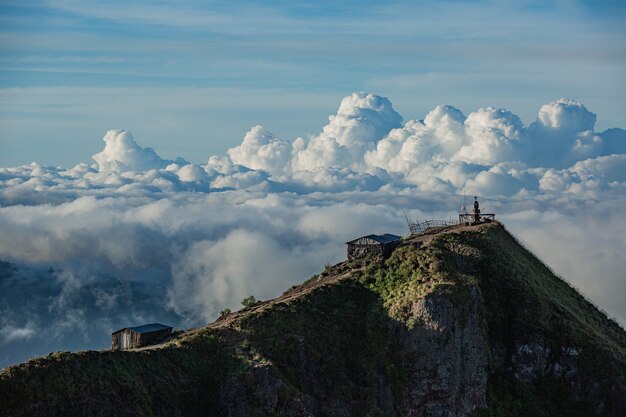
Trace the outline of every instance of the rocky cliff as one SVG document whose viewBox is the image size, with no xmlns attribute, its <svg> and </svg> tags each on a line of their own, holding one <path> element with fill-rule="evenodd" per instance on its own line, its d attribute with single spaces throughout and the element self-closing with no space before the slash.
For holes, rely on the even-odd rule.
<svg viewBox="0 0 626 417">
<path fill-rule="evenodd" d="M 388 260 L 370 258 L 337 264 L 275 299 L 230 314 L 205 327 L 186 332 L 161 345 L 135 351 L 58 353 L 3 370 L 0 374 L 0 415 L 17 416 L 149 416 L 492 416 L 624 416 L 626 408 L 626 333 L 529 253 L 498 223 L 472 227 L 453 227 L 406 239 Z"/>
</svg>

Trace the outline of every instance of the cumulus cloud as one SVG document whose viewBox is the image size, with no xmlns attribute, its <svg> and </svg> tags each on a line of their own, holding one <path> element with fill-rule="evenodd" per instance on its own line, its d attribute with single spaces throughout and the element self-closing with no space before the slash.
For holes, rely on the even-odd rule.
<svg viewBox="0 0 626 417">
<path fill-rule="evenodd" d="M 554 102 L 546 104 L 541 107 L 536 121 L 529 126 L 530 139 L 531 143 L 531 160 L 535 166 L 542 166 L 558 168 L 565 168 L 580 160 L 624 152 L 624 132 L 614 128 L 612 132 L 597 133 L 594 129 L 597 116 L 586 108 L 583 104 L 570 99 L 562 98 Z M 607 135 L 608 141 L 604 140 L 603 135 Z"/>
<path fill-rule="evenodd" d="M 259 298 L 269 298 L 344 257 L 344 242 L 359 235 L 373 233 L 406 233 L 402 210 L 419 219 L 454 217 L 464 193 L 480 195 L 485 212 L 494 212 L 542 258 L 620 321 L 626 323 L 626 310 L 611 294 L 625 292 L 621 257 L 626 245 L 621 235 L 595 236 L 620 229 L 621 219 L 611 213 L 620 212 L 626 197 L 626 131 L 618 128 L 594 132 L 596 116 L 576 101 L 561 99 L 541 107 L 536 121 L 527 127 L 511 111 L 489 107 L 466 114 L 450 105 L 438 105 L 422 119 L 402 120 L 388 99 L 367 93 L 355 93 L 343 99 L 337 111 L 317 135 L 291 140 L 277 137 L 261 126 L 253 126 L 240 144 L 200 165 L 162 159 L 153 149 L 141 147 L 127 131 L 108 131 L 103 151 L 93 156 L 96 164 L 82 163 L 68 169 L 34 164 L 0 169 L 0 262 L 0 289 L 0 366 L 54 350 L 107 347 L 111 330 L 148 321 L 162 321 L 181 327 L 201 325 L 213 319 L 224 307 L 237 308 L 242 297 L 253 294 Z M 592 286 L 585 278 L 598 270 Z M 593 251 L 580 243 L 593 240 Z"/>
<path fill-rule="evenodd" d="M 578 177 L 584 180 L 597 180 L 604 184 L 618 184 L 626 181 L 626 154 L 616 154 L 577 162 L 570 170 L 573 173 L 577 174 Z"/>
<path fill-rule="evenodd" d="M 158 156 L 156 152 L 151 148 L 141 148 L 135 141 L 131 133 L 124 130 L 110 130 L 104 135 L 105 148 L 100 152 L 92 156 L 98 165 L 99 171 L 115 171 L 119 172 L 130 171 L 145 171 L 151 169 L 156 169 L 163 168 L 173 161 L 167 161 Z M 184 160 L 178 160 L 179 163 L 184 163 Z"/>
<path fill-rule="evenodd" d="M 386 135 L 391 129 L 399 127 L 402 121 L 401 117 L 393 108 L 391 103 L 387 98 L 365 93 L 354 93 L 343 99 L 336 114 L 329 117 L 329 122 L 320 134 L 311 138 L 308 143 L 300 138 L 294 141 L 292 166 L 295 171 L 311 170 L 317 168 L 341 168 L 348 167 L 356 169 L 362 166 L 365 152 L 374 148 L 377 141 Z"/>
<path fill-rule="evenodd" d="M 539 128 L 553 131 L 557 131 L 561 134 L 565 132 L 573 133 L 590 130 L 593 130 L 596 120 L 596 115 L 588 110 L 583 104 L 570 99 L 562 98 L 551 103 L 541 106 L 539 111 L 535 128 Z"/>
<path fill-rule="evenodd" d="M 593 131 L 596 116 L 579 103 L 564 98 L 540 107 L 536 121 L 526 128 L 518 116 L 505 109 L 483 108 L 465 115 L 462 111 L 448 105 L 437 106 L 422 119 L 410 119 L 405 124 L 388 99 L 367 93 L 355 93 L 343 99 L 336 114 L 329 117 L 329 122 L 320 133 L 307 139 L 297 138 L 292 141 L 279 138 L 261 126 L 254 126 L 245 136 L 241 144 L 229 149 L 227 156 L 211 156 L 206 165 L 193 165 L 180 160 L 166 162 L 150 148 L 141 147 L 127 131 L 109 131 L 105 136 L 105 149 L 93 157 L 97 165 L 80 164 L 68 170 L 36 164 L 21 167 L 0 169 L 0 201 L 4 204 L 57 203 L 85 195 L 100 197 L 118 195 L 149 196 L 160 193 L 233 189 L 250 189 L 269 192 L 288 191 L 300 193 L 358 190 L 375 191 L 385 185 L 458 193 L 468 190 L 486 195 L 542 194 L 563 191 L 587 195 L 593 190 L 607 186 L 622 186 L 623 180 L 612 180 L 605 176 L 589 176 L 577 163 L 584 161 L 599 171 L 605 165 L 618 166 L 610 170 L 620 170 L 618 162 L 606 157 L 626 152 L 626 131 L 619 129 L 597 132 Z"/>
<path fill-rule="evenodd" d="M 245 166 L 257 170 L 263 170 L 274 174 L 283 172 L 291 157 L 291 148 L 288 143 L 277 138 L 271 133 L 266 131 L 262 126 L 258 125 L 249 130 L 244 137 L 242 144 L 227 151 L 234 164 Z"/>
<path fill-rule="evenodd" d="M 379 141 L 375 150 L 369 151 L 365 154 L 365 161 L 372 165 L 386 170 L 390 172 L 407 173 L 417 166 L 429 161 L 439 154 L 438 144 L 428 128 L 420 121 L 409 121 L 401 128 L 393 129 L 386 137 Z"/>
<path fill-rule="evenodd" d="M 500 162 L 526 160 L 524 153 L 525 129 L 519 117 L 504 109 L 497 109 L 490 107 L 471 113 L 465 121 L 466 133 L 469 139 L 467 145 L 460 148 L 453 158 L 464 162 L 491 165 Z"/>
</svg>

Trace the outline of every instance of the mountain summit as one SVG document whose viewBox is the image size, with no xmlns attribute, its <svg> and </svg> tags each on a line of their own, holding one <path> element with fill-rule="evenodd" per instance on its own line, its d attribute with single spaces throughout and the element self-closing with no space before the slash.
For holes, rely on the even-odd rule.
<svg viewBox="0 0 626 417">
<path fill-rule="evenodd" d="M 0 374 L 0 414 L 8 416 L 260 416 L 625 416 L 626 404 L 626 332 L 527 251 L 497 222 L 475 226 L 454 226 L 430 231 L 404 239 L 387 259 L 371 257 L 351 259 L 331 267 L 278 297 L 225 315 L 208 326 L 177 334 L 164 344 L 126 351 L 61 352 L 4 369 Z"/>
</svg>

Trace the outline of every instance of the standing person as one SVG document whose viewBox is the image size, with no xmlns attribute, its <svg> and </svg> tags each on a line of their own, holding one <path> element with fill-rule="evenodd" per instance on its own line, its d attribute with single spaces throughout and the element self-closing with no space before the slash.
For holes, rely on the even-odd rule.
<svg viewBox="0 0 626 417">
<path fill-rule="evenodd" d="M 480 214 L 479 203 L 477 199 L 477 196 L 475 196 L 473 215 L 474 219 L 474 224 L 478 224 L 480 220 Z"/>
</svg>

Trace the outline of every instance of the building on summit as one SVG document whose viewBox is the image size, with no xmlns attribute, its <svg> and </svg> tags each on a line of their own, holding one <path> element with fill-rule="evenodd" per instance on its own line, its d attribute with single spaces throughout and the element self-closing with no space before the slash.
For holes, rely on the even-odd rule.
<svg viewBox="0 0 626 417">
<path fill-rule="evenodd" d="M 173 327 L 157 323 L 152 323 L 139 326 L 123 328 L 112 333 L 112 350 L 123 350 L 141 347 L 159 343 L 172 333 L 172 328 Z"/>
<path fill-rule="evenodd" d="M 348 259 L 360 258 L 369 255 L 373 255 L 387 257 L 392 253 L 396 246 L 400 243 L 401 237 L 399 236 L 386 233 L 388 234 L 378 235 L 372 234 L 355 239 L 345 243 L 348 245 L 347 250 Z"/>
</svg>

